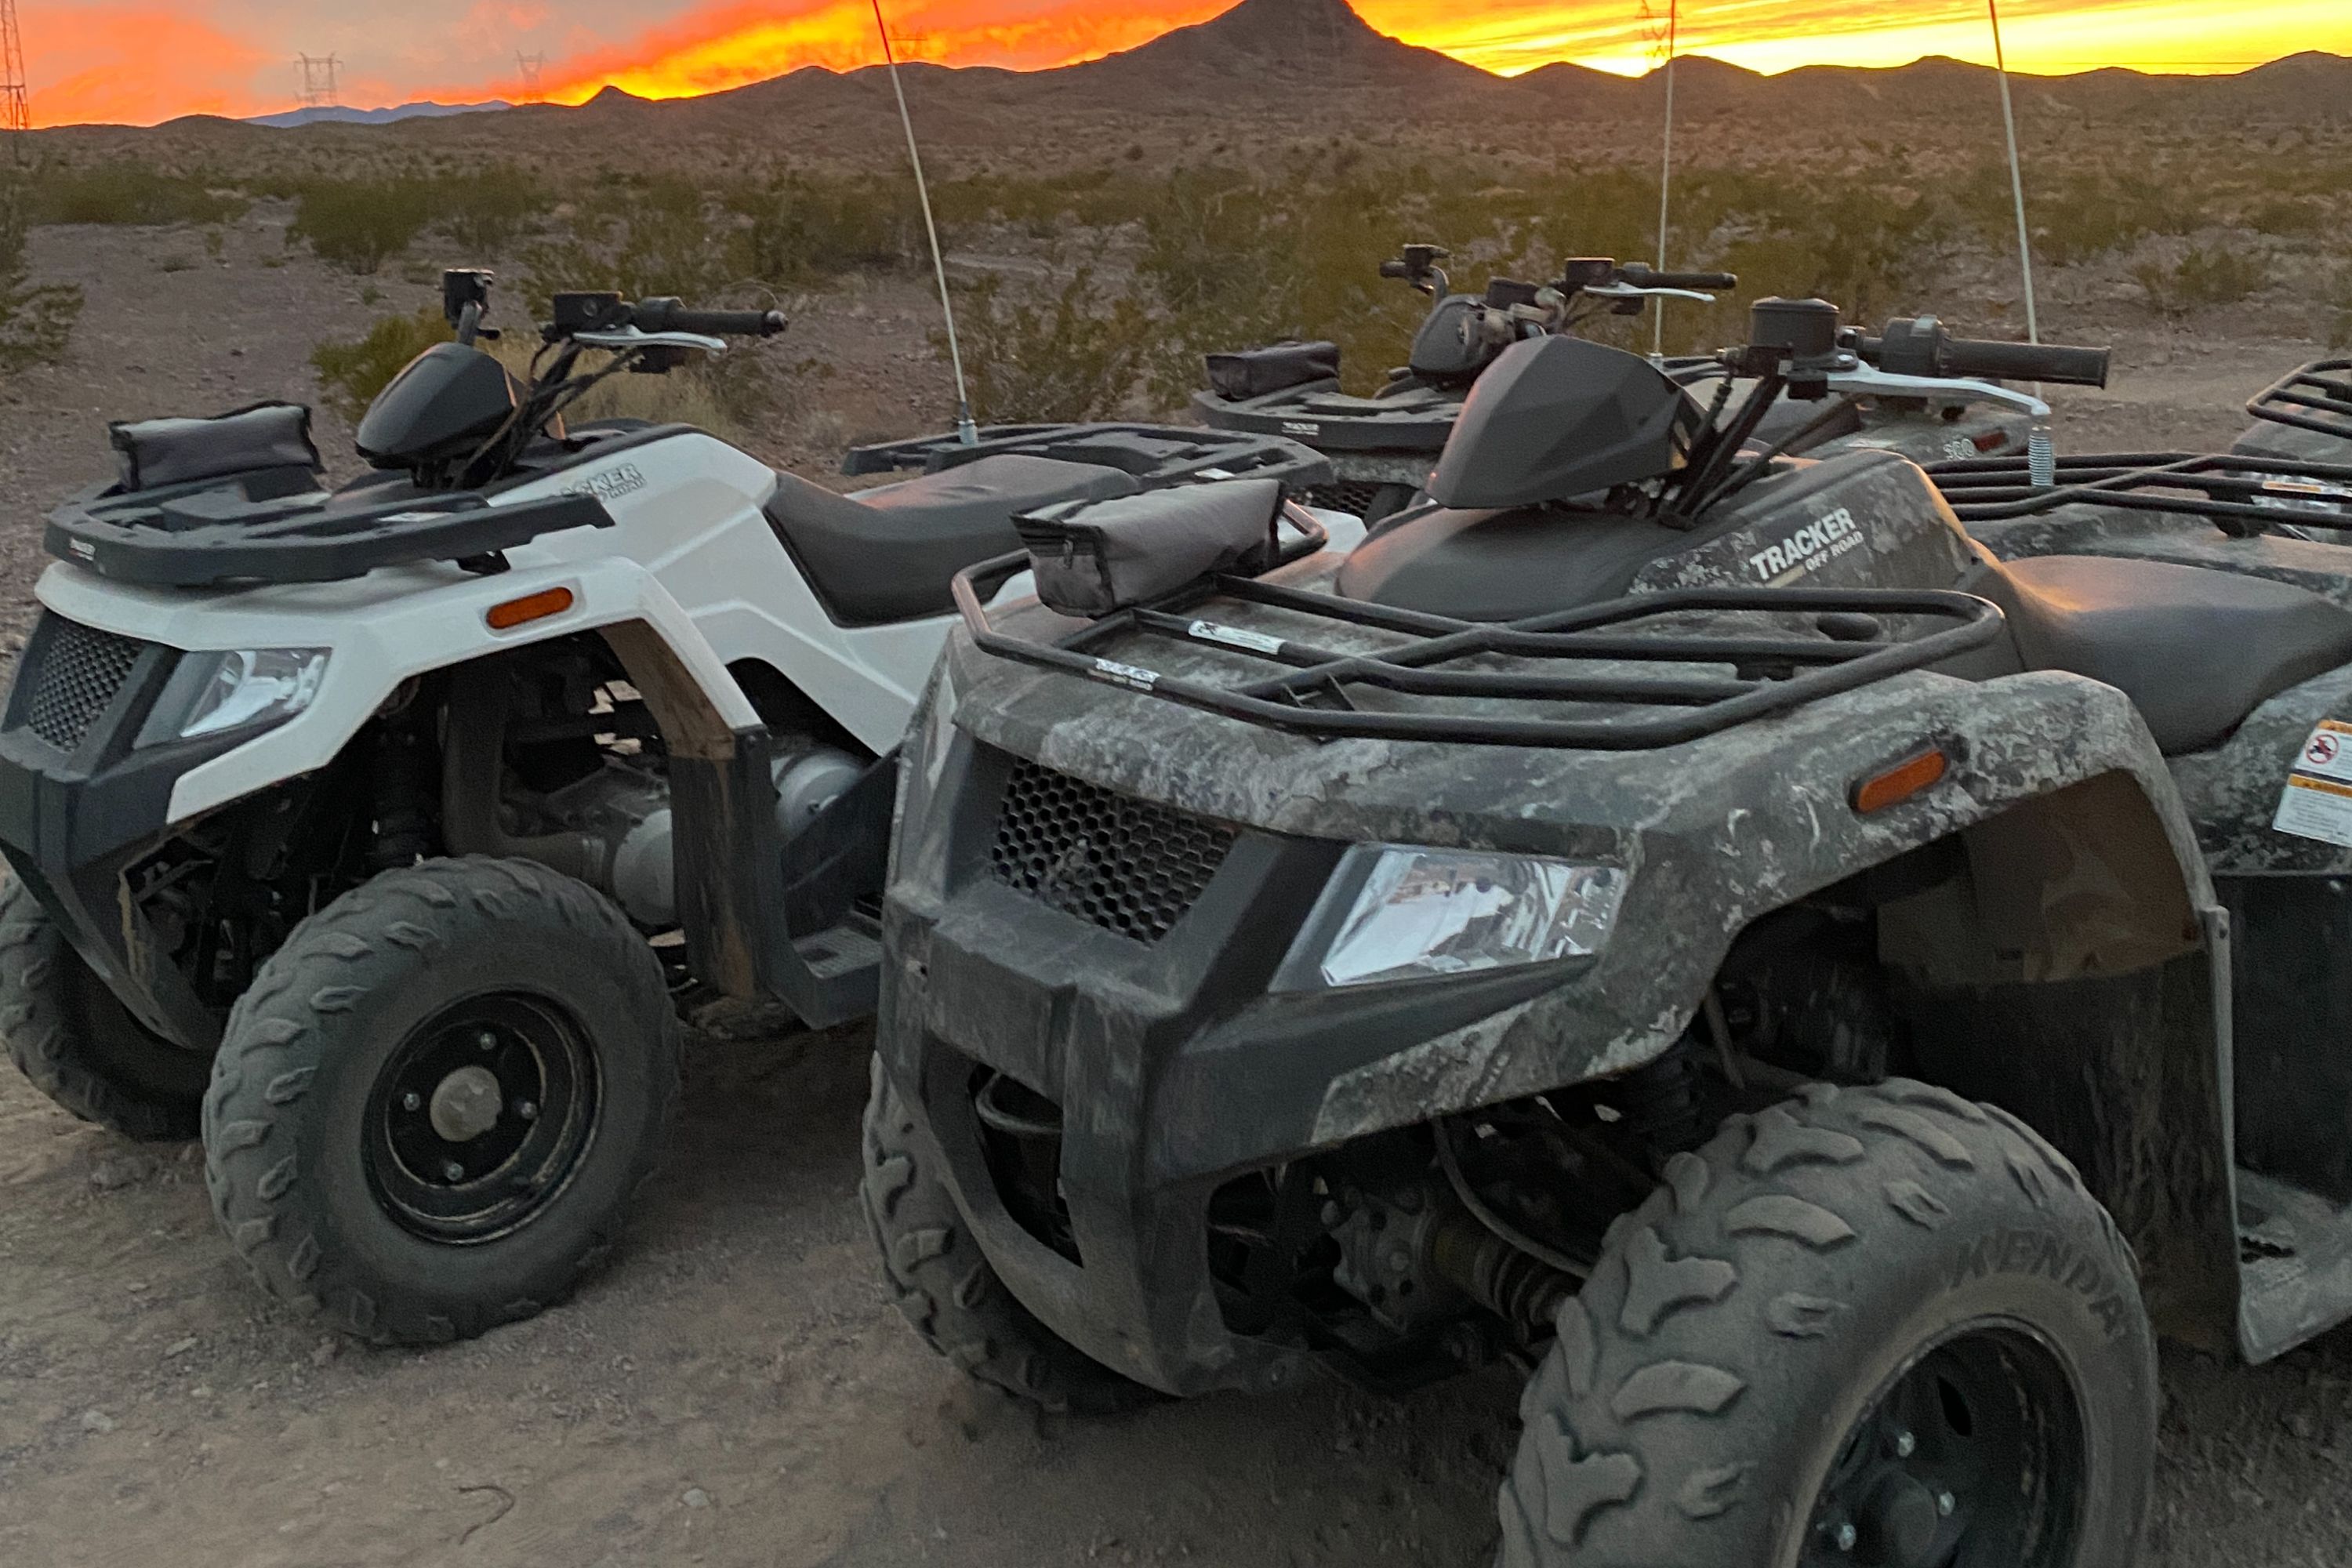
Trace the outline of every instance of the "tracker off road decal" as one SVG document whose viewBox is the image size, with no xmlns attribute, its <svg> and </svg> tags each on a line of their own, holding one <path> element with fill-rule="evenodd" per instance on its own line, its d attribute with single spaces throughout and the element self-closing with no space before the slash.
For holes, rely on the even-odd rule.
<svg viewBox="0 0 2352 1568">
<path fill-rule="evenodd" d="M 2275 831 L 2352 848 L 2352 723 L 2326 719 L 2315 727 L 2292 764 L 2272 826 Z"/>
<path fill-rule="evenodd" d="M 1779 586 L 1805 576 L 1822 565 L 1863 546 L 1866 535 L 1848 509 L 1841 507 L 1758 551 L 1748 559 L 1751 572 L 1767 585 Z"/>
</svg>

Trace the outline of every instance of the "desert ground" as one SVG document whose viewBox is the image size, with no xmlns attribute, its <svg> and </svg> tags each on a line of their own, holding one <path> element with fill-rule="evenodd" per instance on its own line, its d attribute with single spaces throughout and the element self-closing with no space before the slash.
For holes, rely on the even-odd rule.
<svg viewBox="0 0 2352 1568">
<path fill-rule="evenodd" d="M 477 1342 L 419 1353 L 353 1348 L 261 1299 L 211 1220 L 196 1147 L 138 1146 L 75 1121 L 0 1068 L 0 1563 L 57 1568 L 129 1563 L 269 1565 L 704 1563 L 748 1568 L 1195 1563 L 1237 1568 L 1483 1563 L 1489 1550 L 1493 1489 L 1516 1438 L 1517 1378 L 1506 1369 L 1391 1403 L 1336 1384 L 1159 1407 L 1108 1423 L 1042 1419 L 974 1386 L 925 1350 L 888 1305 L 855 1200 L 866 1034 L 698 1039 L 672 1153 L 622 1250 L 572 1301 Z M 87 308 L 65 359 L 0 380 L 0 647 L 14 654 L 32 616 L 43 509 L 106 470 L 105 420 L 317 395 L 309 350 L 427 290 L 330 269 L 283 242 L 284 205 L 262 203 L 230 227 L 216 257 L 192 228 L 43 226 L 33 233 L 31 271 L 83 284 Z M 2323 1568 L 2352 1554 L 2352 1331 L 2340 1331 L 2259 1370 L 2168 1348 L 2151 1564 Z M 2066 333 L 2117 344 L 2114 390 L 2067 396 L 2062 438 L 2074 448 L 2224 442 L 2242 423 L 2237 402 L 2321 344 L 2264 334 L 2263 316 L 2214 313 L 2189 329 L 2154 326 L 2085 288 Z M 777 355 L 825 360 L 835 374 L 749 438 L 764 457 L 816 473 L 843 438 L 938 425 L 948 391 L 923 338 L 930 309 L 919 281 L 829 293 L 808 306 Z M 348 469 L 348 428 L 329 416 L 320 434 Z"/>
</svg>

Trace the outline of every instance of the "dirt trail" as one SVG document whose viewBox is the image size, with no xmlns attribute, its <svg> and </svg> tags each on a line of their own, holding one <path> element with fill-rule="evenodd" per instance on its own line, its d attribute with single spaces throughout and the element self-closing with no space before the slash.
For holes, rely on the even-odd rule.
<svg viewBox="0 0 2352 1568">
<path fill-rule="evenodd" d="M 1516 1378 L 1503 1371 L 1391 1402 L 1321 1383 L 1276 1397 L 1167 1405 L 1108 1424 L 1040 1420 L 974 1388 L 922 1348 L 887 1304 L 854 1200 L 867 1037 L 851 1032 L 698 1048 L 669 1163 L 611 1266 L 573 1301 L 478 1342 L 425 1353 L 353 1350 L 260 1299 L 210 1219 L 194 1148 L 140 1148 L 74 1122 L 0 1068 L 0 1564 L 63 1568 L 138 1562 L 265 1568 L 394 1563 L 1028 1568 L 1037 1564 L 1193 1563 L 1272 1568 L 1484 1563 L 1494 1485 L 1515 1441 Z M 72 363 L 0 384 L 0 647 L 14 651 L 30 617 L 41 508 L 104 469 L 103 419 L 313 394 L 304 361 L 315 337 L 354 332 L 374 312 L 355 284 L 298 258 L 263 272 L 278 239 L 264 221 L 231 231 L 221 268 L 193 234 L 42 230 L 34 258 L 44 272 L 82 277 L 91 300 Z M 2169 1351 L 2154 1563 L 2298 1568 L 2352 1559 L 2352 1337 L 2341 1332 L 2254 1372 Z M 2315 345 L 2247 342 L 2189 351 L 2156 334 L 2119 332 L 2118 391 L 2067 399 L 2068 445 L 2160 446 L 2227 438 L 2239 398 Z M 889 295 L 809 327 L 798 348 L 837 363 L 853 426 L 913 423 L 901 368 L 866 384 L 857 354 L 899 352 L 914 305 Z"/>
</svg>

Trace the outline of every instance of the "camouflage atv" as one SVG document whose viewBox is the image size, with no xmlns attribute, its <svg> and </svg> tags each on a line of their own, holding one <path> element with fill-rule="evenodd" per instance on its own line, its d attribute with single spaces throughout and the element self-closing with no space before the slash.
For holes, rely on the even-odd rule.
<svg viewBox="0 0 2352 1568">
<path fill-rule="evenodd" d="M 1054 1409 L 1286 1385 L 1314 1364 L 1394 1388 L 1508 1357 L 1533 1367 L 1499 1510 L 1500 1563 L 1724 1568 L 1841 1563 L 2118 1568 L 2136 1560 L 2157 1439 L 2156 1333 L 2259 1363 L 2351 1315 L 2352 994 L 2352 574 L 2341 551 L 2263 531 L 2253 502 L 2154 485 L 2165 526 L 2000 556 L 1971 539 L 1919 467 L 1853 449 L 1815 461 L 1742 458 L 1743 430 L 1785 391 L 1819 398 L 1875 352 L 1820 301 L 1769 301 L 1720 368 L 1755 387 L 1718 426 L 1643 360 L 1566 336 L 1514 344 L 1478 382 L 1431 482 L 1440 506 L 1332 561 L 1256 548 L 1250 509 L 1201 486 L 1163 519 L 1189 563 L 1140 571 L 1077 515 L 1034 525 L 1029 552 L 969 570 L 963 612 L 909 737 L 895 852 L 864 1201 L 902 1307 L 926 1340 L 973 1374 Z M 988 584 L 1034 563 L 1044 603 L 990 616 Z M 2058 485 L 2032 501 L 2054 526 L 2103 514 Z M 1202 576 L 1199 542 L 1232 523 L 1226 567 Z M 2084 357 L 2053 349 L 2019 373 L 2054 380 Z"/>
</svg>

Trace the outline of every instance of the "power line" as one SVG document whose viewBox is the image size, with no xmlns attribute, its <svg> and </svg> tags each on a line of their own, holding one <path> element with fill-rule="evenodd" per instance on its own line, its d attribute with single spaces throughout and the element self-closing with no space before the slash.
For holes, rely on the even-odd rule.
<svg viewBox="0 0 2352 1568">
<path fill-rule="evenodd" d="M 338 56 L 331 54 L 320 58 L 303 54 L 297 57 L 304 79 L 300 102 L 305 109 L 340 107 L 337 75 L 341 63 Z"/>
<path fill-rule="evenodd" d="M 542 53 L 526 55 L 518 51 L 515 58 L 521 80 L 522 100 L 526 103 L 542 102 L 541 76 L 546 56 Z"/>
<path fill-rule="evenodd" d="M 31 130 L 26 69 L 15 0 L 0 0 L 0 131 L 25 132 Z"/>
</svg>

